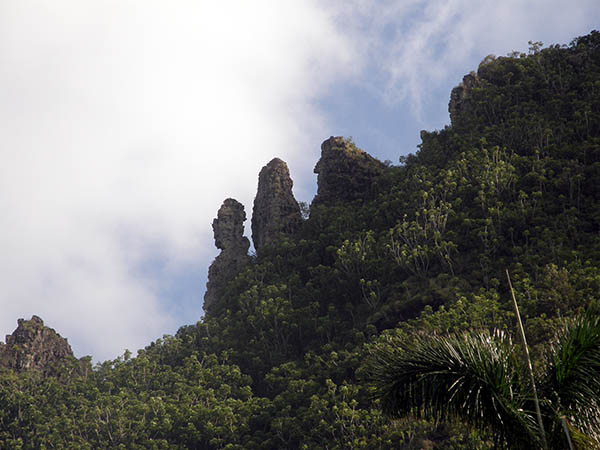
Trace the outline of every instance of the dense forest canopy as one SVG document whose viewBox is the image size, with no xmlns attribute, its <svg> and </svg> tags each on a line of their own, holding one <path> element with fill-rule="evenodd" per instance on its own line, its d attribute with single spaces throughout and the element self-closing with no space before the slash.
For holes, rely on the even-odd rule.
<svg viewBox="0 0 600 450">
<path fill-rule="evenodd" d="M 400 417 L 386 414 L 371 382 L 373 357 L 381 351 L 413 346 L 427 337 L 478 335 L 503 331 L 518 348 L 516 321 L 506 277 L 508 268 L 520 305 L 535 372 L 546 369 L 545 352 L 569 318 L 598 309 L 600 298 L 600 33 L 595 31 L 564 46 L 543 47 L 533 42 L 529 53 L 487 58 L 450 94 L 450 125 L 439 131 L 423 132 L 418 153 L 401 158 L 400 165 L 387 165 L 370 158 L 347 139 L 327 141 L 342 158 L 333 162 L 327 176 L 320 162 L 319 194 L 294 231 L 260 247 L 224 285 L 204 318 L 154 342 L 134 356 L 127 351 L 122 357 L 90 367 L 90 361 L 66 358 L 49 371 L 3 369 L 0 373 L 0 449 L 68 448 L 196 449 L 360 448 L 487 448 L 507 446 L 509 441 L 487 426 L 473 427 L 450 415 L 433 420 L 417 408 Z M 570 423 L 576 429 L 576 410 Z"/>
</svg>

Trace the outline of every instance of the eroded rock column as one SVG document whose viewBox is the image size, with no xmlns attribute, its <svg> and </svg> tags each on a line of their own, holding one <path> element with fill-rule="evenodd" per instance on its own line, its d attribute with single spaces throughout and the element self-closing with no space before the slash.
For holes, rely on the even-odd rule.
<svg viewBox="0 0 600 450">
<path fill-rule="evenodd" d="M 292 192 L 293 182 L 290 176 L 287 164 L 279 158 L 275 158 L 260 170 L 257 194 L 254 201 L 252 220 L 252 237 L 255 249 L 257 250 L 270 243 L 283 234 L 293 234 L 298 228 L 302 221 L 300 208 Z"/>
<path fill-rule="evenodd" d="M 228 198 L 223 203 L 218 212 L 217 216 L 212 225 L 216 247 L 222 250 L 209 267 L 207 289 L 204 298 L 204 310 L 209 313 L 219 301 L 223 290 L 227 282 L 234 278 L 249 262 L 248 250 L 250 245 L 249 239 L 243 236 L 246 215 L 242 204 L 234 199 Z"/>
</svg>

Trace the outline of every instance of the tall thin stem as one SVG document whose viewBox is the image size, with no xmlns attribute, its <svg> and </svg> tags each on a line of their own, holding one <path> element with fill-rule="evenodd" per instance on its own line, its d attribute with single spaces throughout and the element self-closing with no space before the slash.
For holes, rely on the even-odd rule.
<svg viewBox="0 0 600 450">
<path fill-rule="evenodd" d="M 570 450 L 573 450 L 572 440 L 571 439 L 570 434 L 567 423 L 565 417 L 561 417 L 561 421 L 563 428 L 563 430 L 566 436 L 569 447 Z"/>
<path fill-rule="evenodd" d="M 546 437 L 540 408 L 532 365 L 525 334 L 517 302 L 512 285 L 508 269 L 506 269 L 506 273 L 508 282 L 512 296 L 514 306 L 519 326 L 522 339 L 530 377 L 534 398 L 538 423 L 541 435 L 543 449 L 547 449 Z"/>
</svg>

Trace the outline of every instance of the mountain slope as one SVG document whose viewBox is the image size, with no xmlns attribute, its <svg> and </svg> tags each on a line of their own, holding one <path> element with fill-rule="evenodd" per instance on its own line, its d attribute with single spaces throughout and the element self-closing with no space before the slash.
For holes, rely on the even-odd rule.
<svg viewBox="0 0 600 450">
<path fill-rule="evenodd" d="M 0 379 L 0 448 L 40 448 L 44 446 L 95 448 L 395 448 L 490 448 L 492 439 L 461 424 L 390 420 L 372 400 L 361 369 L 373 346 L 387 345 L 387 336 L 410 340 L 412 333 L 428 334 L 491 328 L 515 329 L 504 270 L 510 269 L 535 359 L 563 317 L 598 305 L 600 288 L 600 32 L 575 39 L 570 46 L 532 47 L 530 54 L 487 59 L 451 93 L 451 124 L 443 130 L 423 134 L 419 152 L 402 159 L 400 166 L 385 166 L 343 138 L 331 138 L 324 142 L 318 167 L 319 191 L 307 218 L 290 233 L 265 244 L 219 288 L 206 318 L 148 346 L 132 359 L 130 354 L 98 366 L 93 372 L 63 380 L 32 373 L 3 372 Z"/>
</svg>

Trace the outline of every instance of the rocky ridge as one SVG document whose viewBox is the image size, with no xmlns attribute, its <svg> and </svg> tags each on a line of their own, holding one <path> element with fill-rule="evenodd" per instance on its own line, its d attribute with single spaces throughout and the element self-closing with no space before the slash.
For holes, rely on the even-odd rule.
<svg viewBox="0 0 600 450">
<path fill-rule="evenodd" d="M 383 163 L 358 148 L 348 139 L 332 136 L 321 144 L 321 156 L 314 170 L 318 175 L 318 191 L 311 205 L 353 201 L 363 198 L 371 190 L 373 179 L 382 174 L 386 167 Z M 254 201 L 251 227 L 254 247 L 257 251 L 284 235 L 292 235 L 300 229 L 303 220 L 300 207 L 292 192 L 293 183 L 286 163 L 279 158 L 275 158 L 260 170 L 257 193 Z M 243 235 L 246 216 L 243 204 L 230 198 L 224 201 L 213 224 L 213 229 L 216 247 L 222 250 L 209 267 L 207 289 L 204 298 L 204 310 L 211 315 L 223 296 L 226 284 L 236 276 L 252 259 L 248 256 L 249 242 Z"/>
<path fill-rule="evenodd" d="M 72 350 L 66 339 L 62 337 L 53 329 L 46 326 L 41 318 L 35 315 L 30 320 L 18 319 L 18 327 L 11 335 L 7 335 L 5 344 L 0 343 L 0 367 L 5 367 L 18 372 L 29 370 L 38 370 L 44 372 L 51 371 L 54 365 L 74 357 Z"/>
</svg>

